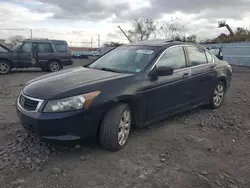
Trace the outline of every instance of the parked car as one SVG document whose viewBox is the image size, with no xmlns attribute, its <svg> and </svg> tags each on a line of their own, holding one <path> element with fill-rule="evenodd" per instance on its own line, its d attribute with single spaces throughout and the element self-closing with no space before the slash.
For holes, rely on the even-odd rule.
<svg viewBox="0 0 250 188">
<path fill-rule="evenodd" d="M 41 137 L 49 139 L 77 139 L 84 137 L 97 135 L 99 137 L 100 145 L 108 150 L 116 151 L 122 148 L 127 142 L 132 124 L 136 126 L 141 127 L 153 122 L 163 119 L 171 115 L 203 105 L 207 104 L 213 109 L 217 108 L 222 104 L 224 97 L 230 86 L 232 75 L 232 70 L 230 65 L 225 61 L 219 60 L 204 47 L 199 45 L 180 42 L 167 42 L 163 40 L 157 41 L 149 41 L 124 45 L 117 48 L 109 52 L 85 67 L 78 67 L 39 77 L 28 82 L 21 92 L 17 100 L 17 113 L 24 128 L 33 133 Z"/>
<path fill-rule="evenodd" d="M 218 59 L 223 60 L 223 58 L 222 47 L 207 47 L 210 51 L 211 53 L 215 55 Z"/>
<path fill-rule="evenodd" d="M 88 56 L 84 54 L 80 54 L 79 57 L 81 59 L 89 59 L 89 57 Z"/>
<path fill-rule="evenodd" d="M 45 71 L 55 72 L 61 70 L 63 66 L 72 65 L 73 63 L 68 45 L 65 41 L 56 40 L 38 39 L 31 40 L 25 40 L 22 42 L 15 45 L 12 49 L 8 49 L 8 52 L 0 53 L 0 74 L 6 74 L 10 72 L 14 68 L 20 68 L 39 67 Z"/>
<path fill-rule="evenodd" d="M 75 59 L 79 58 L 80 55 L 78 54 L 72 54 L 71 58 Z"/>
</svg>

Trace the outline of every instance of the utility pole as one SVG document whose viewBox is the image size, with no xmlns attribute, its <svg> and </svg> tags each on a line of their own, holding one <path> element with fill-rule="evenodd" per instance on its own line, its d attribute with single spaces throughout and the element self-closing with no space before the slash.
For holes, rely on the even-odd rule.
<svg viewBox="0 0 250 188">
<path fill-rule="evenodd" d="M 119 25 L 118 27 L 129 41 L 131 44 L 132 42 L 131 40 L 122 29 Z"/>
<path fill-rule="evenodd" d="M 32 40 L 32 29 L 30 29 L 30 37 Z"/>
<path fill-rule="evenodd" d="M 91 37 L 91 49 L 92 51 L 93 41 L 93 37 Z"/>
<path fill-rule="evenodd" d="M 98 34 L 98 48 L 100 48 L 100 34 Z"/>
</svg>

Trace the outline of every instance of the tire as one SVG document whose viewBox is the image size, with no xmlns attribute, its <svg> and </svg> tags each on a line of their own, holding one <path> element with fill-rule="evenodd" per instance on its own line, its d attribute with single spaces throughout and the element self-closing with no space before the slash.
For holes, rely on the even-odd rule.
<svg viewBox="0 0 250 188">
<path fill-rule="evenodd" d="M 115 106 L 109 110 L 103 119 L 100 126 L 99 135 L 99 139 L 101 147 L 105 148 L 106 150 L 113 151 L 117 151 L 124 147 L 126 144 L 130 133 L 132 116 L 129 106 L 126 104 L 122 103 Z"/>
<path fill-rule="evenodd" d="M 61 70 L 62 68 L 62 66 L 60 62 L 56 60 L 53 60 L 49 62 L 48 67 L 49 72 L 56 72 Z"/>
<path fill-rule="evenodd" d="M 214 89 L 214 91 L 210 98 L 209 103 L 209 107 L 213 109 L 216 109 L 220 107 L 223 102 L 225 95 L 226 88 L 225 84 L 221 81 L 219 80 Z"/>
<path fill-rule="evenodd" d="M 11 72 L 11 68 L 12 68 L 10 63 L 8 61 L 0 60 L 0 74 L 7 74 Z"/>
</svg>

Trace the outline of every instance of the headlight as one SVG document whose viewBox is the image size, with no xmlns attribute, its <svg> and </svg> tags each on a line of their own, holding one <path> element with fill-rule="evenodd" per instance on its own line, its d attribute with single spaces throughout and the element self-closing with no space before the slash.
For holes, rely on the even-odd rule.
<svg viewBox="0 0 250 188">
<path fill-rule="evenodd" d="M 101 93 L 100 91 L 96 91 L 94 92 L 93 92 L 81 95 L 65 98 L 57 100 L 52 100 L 47 103 L 43 111 L 44 112 L 61 112 L 68 111 L 79 110 L 85 108 L 85 109 L 89 107 L 93 100 L 95 98 Z"/>
</svg>

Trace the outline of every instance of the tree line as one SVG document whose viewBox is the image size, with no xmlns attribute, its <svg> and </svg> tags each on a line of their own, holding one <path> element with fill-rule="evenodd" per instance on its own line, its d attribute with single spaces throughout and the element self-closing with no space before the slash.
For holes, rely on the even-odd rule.
<svg viewBox="0 0 250 188">
<path fill-rule="evenodd" d="M 180 24 L 180 18 L 173 18 L 168 22 L 163 23 L 155 22 L 154 20 L 141 18 L 142 19 L 135 19 L 132 25 L 132 29 L 127 31 L 128 37 L 134 42 L 138 41 L 142 41 L 150 39 L 165 39 L 179 41 L 195 43 L 197 42 L 197 35 L 193 34 L 187 36 L 186 30 L 184 26 Z M 222 33 L 218 36 L 200 41 L 198 42 L 207 44 L 216 43 L 220 43 L 243 42 L 250 42 L 250 31 L 245 28 L 239 27 L 235 30 L 233 35 Z M 122 45 L 122 43 L 116 42 L 106 42 L 103 46 L 111 46 L 116 47 Z"/>
</svg>

